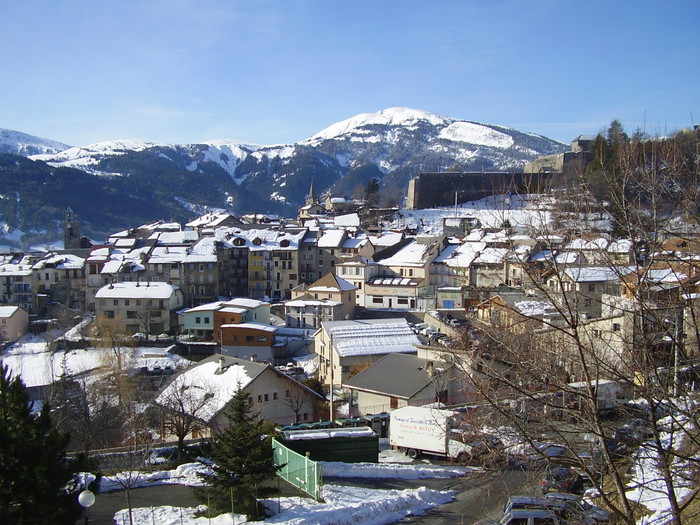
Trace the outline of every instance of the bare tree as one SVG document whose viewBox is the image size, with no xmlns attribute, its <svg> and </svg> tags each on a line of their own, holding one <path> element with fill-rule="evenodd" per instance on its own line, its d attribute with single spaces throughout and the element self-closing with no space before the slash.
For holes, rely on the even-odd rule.
<svg viewBox="0 0 700 525">
<path fill-rule="evenodd" d="M 621 392 L 641 400 L 636 415 L 646 421 L 647 434 L 634 445 L 642 445 L 637 454 L 648 454 L 654 469 L 645 469 L 644 487 L 659 487 L 669 502 L 670 519 L 679 525 L 699 518 L 692 514 L 700 474 L 697 401 L 692 392 L 697 375 L 697 296 L 700 266 L 678 250 L 669 250 L 666 243 L 677 237 L 681 246 L 693 244 L 692 236 L 684 233 L 689 228 L 697 232 L 698 132 L 689 139 L 691 155 L 683 153 L 680 142 L 624 140 L 611 144 L 600 139 L 594 157 L 595 177 L 582 173 L 568 180 L 569 187 L 550 188 L 551 200 L 540 209 L 545 219 L 528 224 L 526 232 L 541 244 L 540 259 L 523 257 L 511 235 L 512 256 L 507 264 L 521 271 L 523 283 L 512 294 L 517 300 L 496 300 L 491 293 L 484 294 L 474 338 L 459 349 L 459 359 L 479 398 L 547 462 L 554 461 L 539 445 L 543 434 L 574 452 L 566 460 L 592 479 L 604 503 L 620 521 L 633 524 L 640 515 L 639 503 L 630 495 L 630 484 L 639 478 L 627 474 L 628 461 L 620 460 L 612 437 L 620 425 L 619 418 L 609 416 L 606 404 L 605 385 L 613 382 Z M 581 241 L 567 251 L 564 241 Z M 594 463 L 584 449 L 597 454 Z M 583 435 L 594 440 L 585 444 Z"/>
<path fill-rule="evenodd" d="M 156 399 L 156 404 L 160 409 L 160 420 L 165 430 L 176 437 L 180 454 L 184 452 L 185 440 L 197 426 L 205 424 L 206 416 L 212 414 L 210 409 L 215 397 L 215 392 L 213 387 L 202 382 L 191 379 L 185 374 L 180 374 L 170 383 Z"/>
<path fill-rule="evenodd" d="M 281 399 L 280 397 L 280 402 L 291 409 L 295 416 L 295 423 L 300 423 L 300 414 L 309 395 L 308 388 L 296 381 L 290 381 L 288 390 L 287 388 L 284 395 Z"/>
</svg>

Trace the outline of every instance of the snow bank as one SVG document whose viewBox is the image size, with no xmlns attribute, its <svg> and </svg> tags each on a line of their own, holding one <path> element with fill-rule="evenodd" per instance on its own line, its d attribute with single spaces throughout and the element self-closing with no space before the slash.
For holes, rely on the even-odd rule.
<svg viewBox="0 0 700 525">
<path fill-rule="evenodd" d="M 128 482 L 131 488 L 157 485 L 178 484 L 190 486 L 202 486 L 203 484 L 199 476 L 200 473 L 205 474 L 211 474 L 212 472 L 210 468 L 200 463 L 188 463 L 178 466 L 175 470 L 151 472 L 124 472 L 118 473 L 112 476 L 105 476 L 101 479 L 100 486 L 100 492 L 112 492 L 124 489 L 124 483 Z"/>
</svg>

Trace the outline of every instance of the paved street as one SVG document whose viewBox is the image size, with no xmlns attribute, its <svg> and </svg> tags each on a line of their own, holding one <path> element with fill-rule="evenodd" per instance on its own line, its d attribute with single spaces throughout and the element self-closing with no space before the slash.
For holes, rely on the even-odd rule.
<svg viewBox="0 0 700 525">
<path fill-rule="evenodd" d="M 537 494 L 539 477 L 532 472 L 516 470 L 510 471 L 475 474 L 465 478 L 404 480 L 361 478 L 323 478 L 328 483 L 383 489 L 414 489 L 422 486 L 434 490 L 454 490 L 458 492 L 454 501 L 430 510 L 422 515 L 405 517 L 400 523 L 426 523 L 438 525 L 468 525 L 482 519 L 500 517 L 500 512 L 511 494 Z"/>
</svg>

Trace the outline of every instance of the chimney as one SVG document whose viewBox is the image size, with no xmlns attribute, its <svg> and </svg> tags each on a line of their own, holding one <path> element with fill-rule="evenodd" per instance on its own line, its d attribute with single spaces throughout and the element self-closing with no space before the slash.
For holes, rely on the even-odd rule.
<svg viewBox="0 0 700 525">
<path fill-rule="evenodd" d="M 223 355 L 222 355 L 220 356 L 219 357 L 219 364 L 218 373 L 222 373 L 224 372 L 225 364 L 225 360 Z"/>
<path fill-rule="evenodd" d="M 426 371 L 429 376 L 432 377 L 434 373 L 434 365 L 433 361 L 428 361 L 426 364 Z"/>
</svg>

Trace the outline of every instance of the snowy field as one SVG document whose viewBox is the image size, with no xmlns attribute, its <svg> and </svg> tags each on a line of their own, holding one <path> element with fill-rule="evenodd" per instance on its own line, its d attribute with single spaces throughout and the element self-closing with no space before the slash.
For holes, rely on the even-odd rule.
<svg viewBox="0 0 700 525">
<path fill-rule="evenodd" d="M 0 362 L 8 367 L 14 376 L 19 375 L 27 387 L 47 385 L 64 375 L 86 375 L 105 366 L 110 350 L 103 348 L 94 348 L 49 352 L 47 340 L 51 340 L 59 334 L 27 334 L 5 350 L 0 358 Z M 162 348 L 139 347 L 134 349 L 129 349 L 127 367 L 136 370 L 145 368 L 152 370 L 157 367 L 164 370 L 167 366 L 174 370 L 184 368 L 193 363 Z"/>
</svg>

